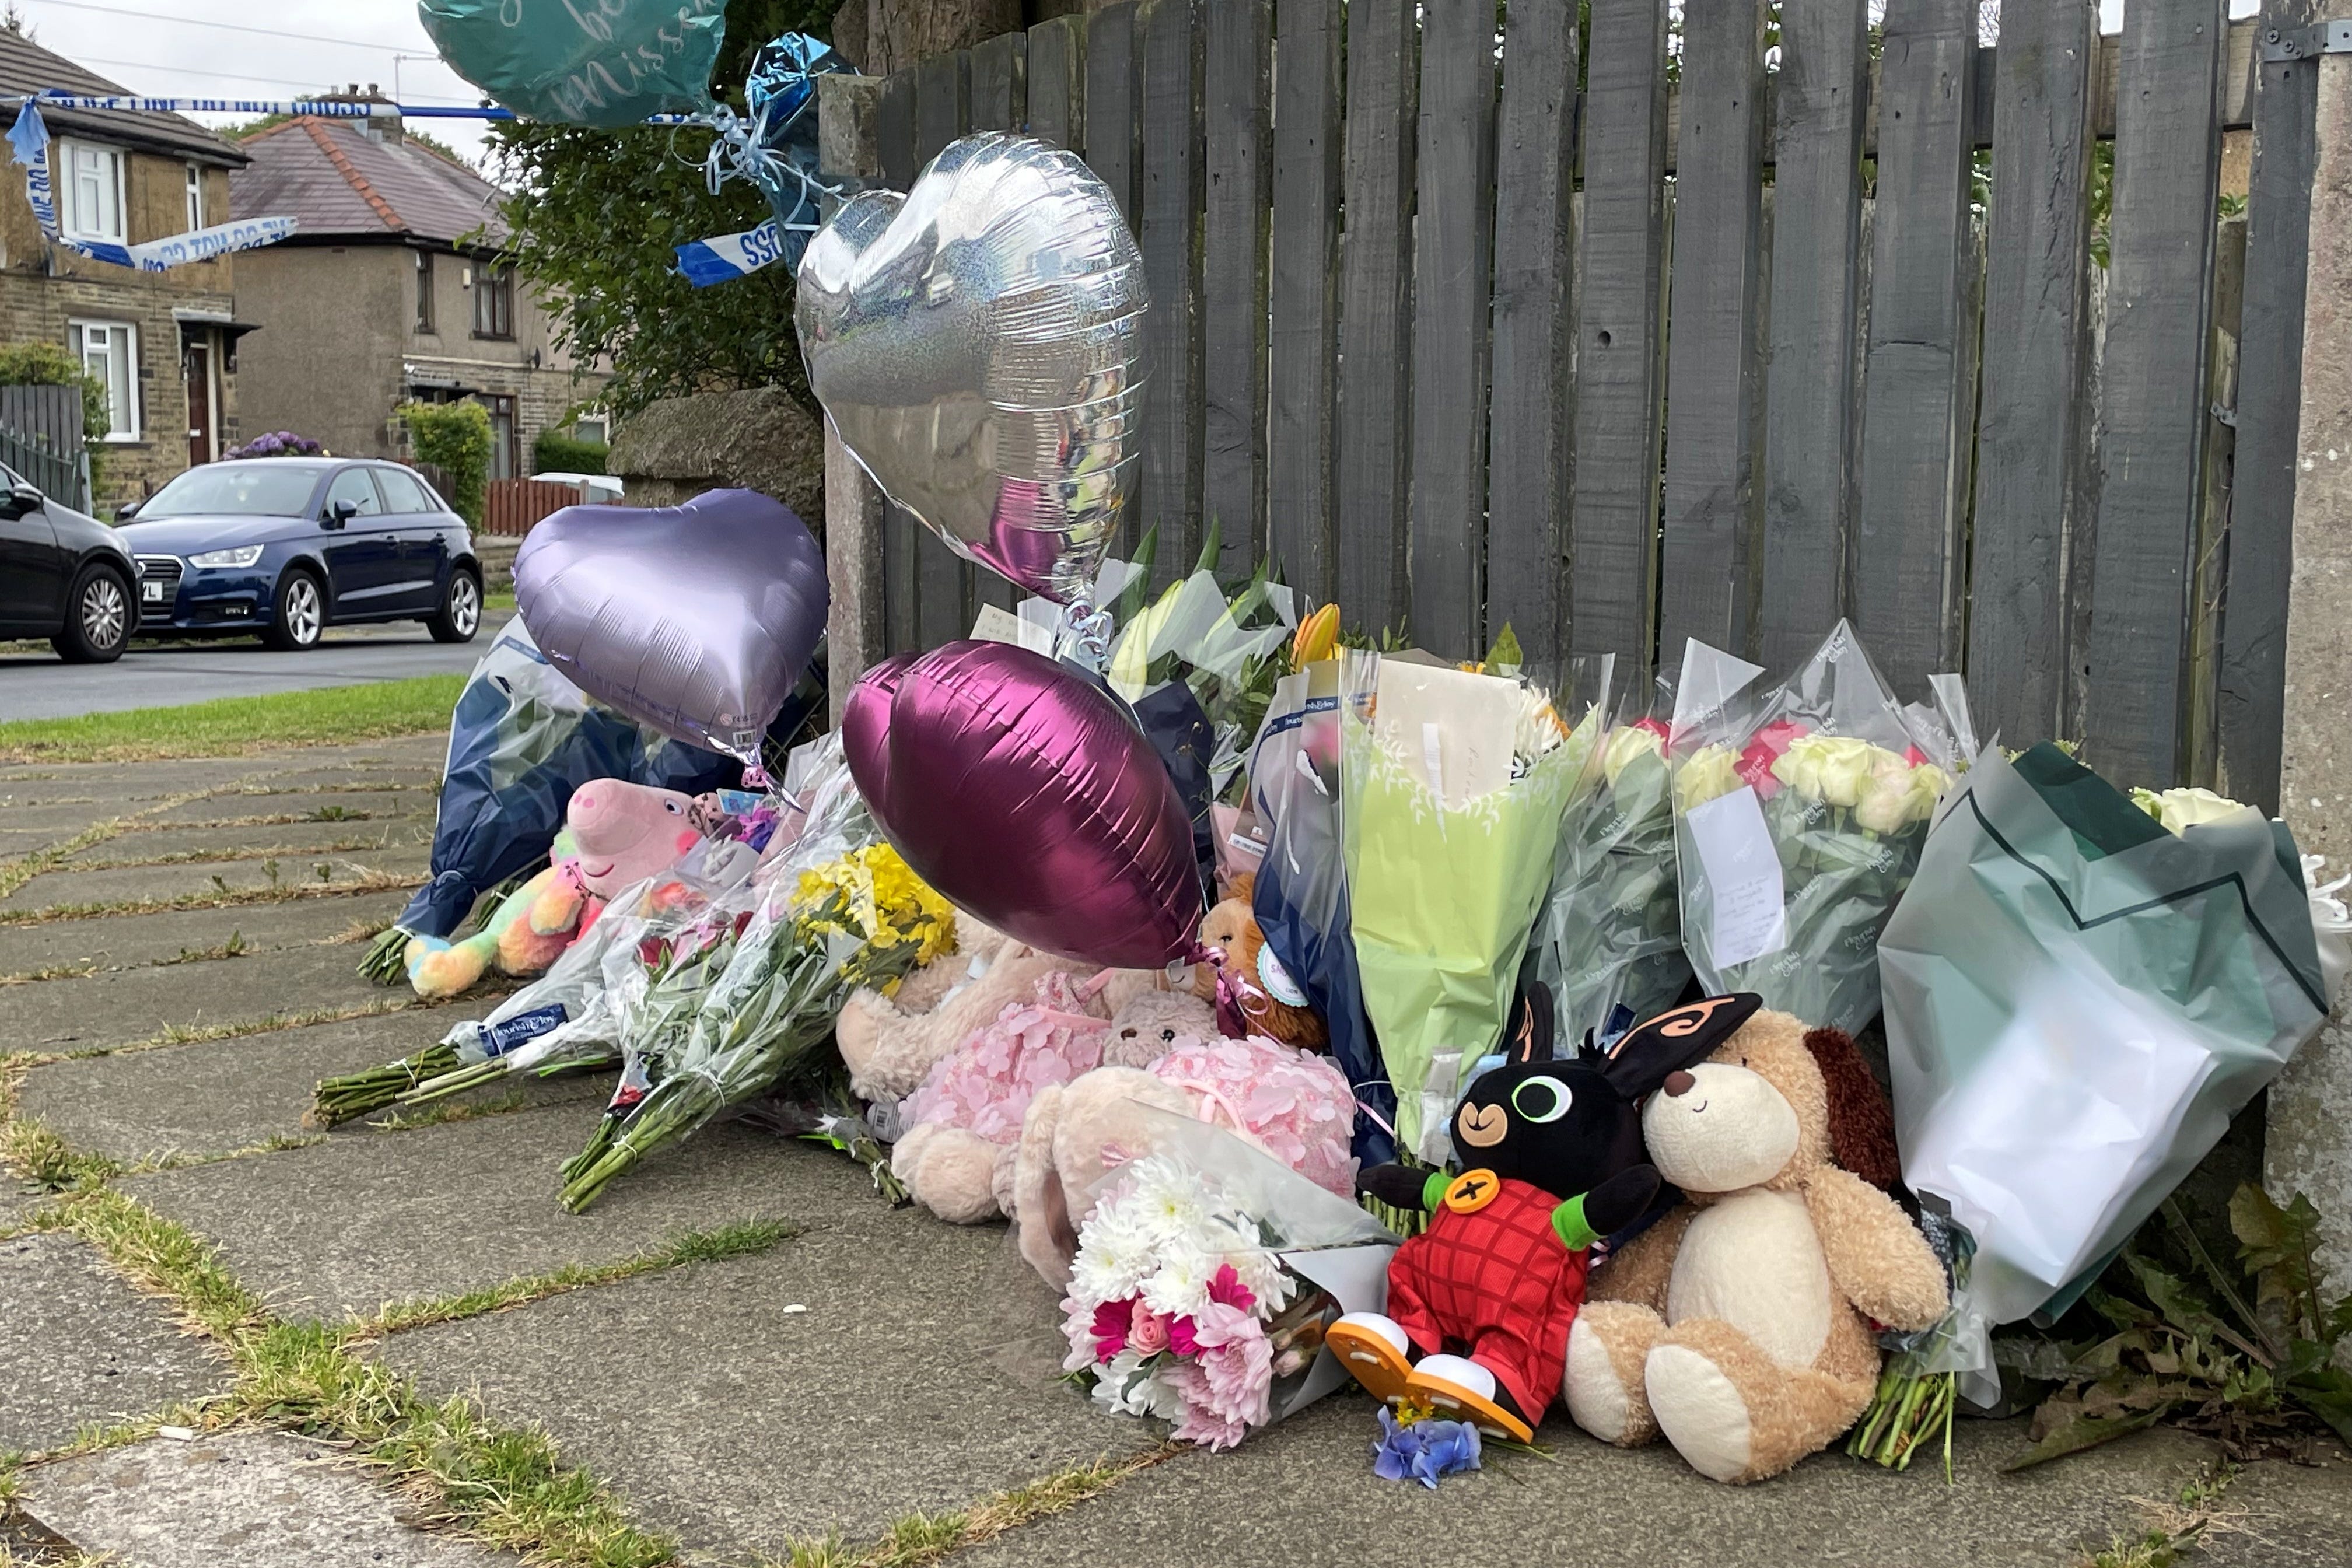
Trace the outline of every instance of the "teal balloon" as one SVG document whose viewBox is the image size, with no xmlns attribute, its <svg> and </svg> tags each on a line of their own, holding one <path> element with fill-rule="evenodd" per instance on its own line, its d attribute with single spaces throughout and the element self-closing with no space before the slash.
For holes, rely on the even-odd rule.
<svg viewBox="0 0 2352 1568">
<path fill-rule="evenodd" d="M 640 122 L 652 114 L 704 112 L 713 107 L 709 84 L 723 38 L 725 0 L 418 0 L 420 18 L 442 58 L 456 72 L 520 116 L 546 122 L 616 127 Z"/>
</svg>

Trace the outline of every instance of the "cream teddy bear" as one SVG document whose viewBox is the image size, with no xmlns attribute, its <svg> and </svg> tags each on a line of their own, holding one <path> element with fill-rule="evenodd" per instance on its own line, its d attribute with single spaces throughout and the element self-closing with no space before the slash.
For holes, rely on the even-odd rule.
<svg viewBox="0 0 2352 1568">
<path fill-rule="evenodd" d="M 971 1035 L 994 1021 L 1007 1005 L 1030 1000 L 1038 979 L 1068 966 L 1067 962 L 1027 946 L 958 911 L 957 949 L 907 976 L 893 997 L 863 987 L 850 994 L 835 1022 L 835 1037 L 856 1095 L 867 1101 L 896 1101 L 918 1088 L 935 1065 Z"/>
<path fill-rule="evenodd" d="M 1604 1441 L 1633 1447 L 1662 1434 L 1694 1468 L 1717 1481 L 1748 1482 L 1777 1475 L 1842 1435 L 1871 1403 L 1882 1365 L 1870 1322 L 1921 1331 L 1940 1319 L 1948 1300 L 1944 1269 L 1916 1227 L 1888 1196 L 1831 1159 L 1870 1172 L 1893 1165 L 1883 1100 L 1847 1037 L 1769 1010 L 1757 1015 L 1702 1064 L 1669 1077 L 1643 1110 L 1643 1132 L 1652 1163 L 1690 1200 L 1622 1248 L 1598 1272 L 1570 1333 L 1562 1391 L 1576 1424 Z"/>
</svg>

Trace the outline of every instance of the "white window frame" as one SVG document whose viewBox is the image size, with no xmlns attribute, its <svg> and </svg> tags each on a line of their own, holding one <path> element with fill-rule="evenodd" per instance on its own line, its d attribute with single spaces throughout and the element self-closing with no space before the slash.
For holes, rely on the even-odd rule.
<svg viewBox="0 0 2352 1568">
<path fill-rule="evenodd" d="M 610 445 L 610 421 L 604 414 L 592 412 L 575 417 L 573 427 L 573 438 L 579 440 L 593 440 L 602 444 Z M 593 437 L 585 436 L 583 428 L 592 424 L 596 426 L 597 434 Z"/>
<path fill-rule="evenodd" d="M 120 407 L 116 406 L 115 389 L 110 374 L 101 377 L 109 394 L 110 419 L 117 422 L 103 439 L 111 442 L 136 442 L 142 438 L 139 339 L 137 324 L 126 321 L 73 318 L 68 323 L 68 347 L 86 369 L 90 363 L 90 333 L 122 334 L 124 352 L 121 363 L 124 372 Z"/>
<path fill-rule="evenodd" d="M 185 164 L 186 232 L 193 233 L 202 229 L 205 226 L 203 178 L 202 165 L 191 162 Z"/>
<path fill-rule="evenodd" d="M 123 150 L 79 140 L 65 139 L 56 142 L 63 177 L 56 179 L 60 227 L 67 237 L 126 244 L 127 162 Z M 81 179 L 84 156 L 96 160 L 95 166 L 106 170 L 111 187 L 110 211 L 85 212 Z M 101 192 L 100 205 L 105 205 L 105 195 Z"/>
</svg>

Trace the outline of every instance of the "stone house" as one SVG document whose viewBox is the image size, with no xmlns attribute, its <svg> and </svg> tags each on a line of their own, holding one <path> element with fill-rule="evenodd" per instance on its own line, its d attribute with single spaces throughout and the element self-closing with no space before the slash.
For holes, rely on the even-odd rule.
<svg viewBox="0 0 2352 1568">
<path fill-rule="evenodd" d="M 490 411 L 494 432 L 491 479 L 529 475 L 533 441 L 550 427 L 604 438 L 602 421 L 572 413 L 593 401 L 602 375 L 575 374 L 572 359 L 553 343 L 553 321 L 516 281 L 499 254 L 508 232 L 497 210 L 498 188 L 469 168 L 408 134 L 388 106 L 363 121 L 296 116 L 242 138 L 238 145 L 248 160 L 230 181 L 236 216 L 294 216 L 299 226 L 292 238 L 238 258 L 242 310 L 262 331 L 241 357 L 240 391 L 247 430 L 293 429 L 340 454 L 405 457 L 405 432 L 394 412 L 403 402 L 478 400 Z"/>
<path fill-rule="evenodd" d="M 100 509 L 147 494 L 194 463 L 211 460 L 240 437 L 237 361 L 250 321 L 238 320 L 232 279 L 244 259 L 236 255 L 149 273 L 91 259 L 49 242 L 36 222 L 20 169 L 0 162 L 0 342 L 50 342 L 71 349 L 108 391 L 111 423 L 99 470 L 97 502 Z M 247 161 L 233 144 L 193 121 L 174 114 L 45 109 L 59 229 L 69 237 L 135 245 L 229 221 L 231 174 Z M 128 90 L 16 34 L 0 29 L 0 94 L 32 93 L 50 87 L 98 96 Z"/>
</svg>

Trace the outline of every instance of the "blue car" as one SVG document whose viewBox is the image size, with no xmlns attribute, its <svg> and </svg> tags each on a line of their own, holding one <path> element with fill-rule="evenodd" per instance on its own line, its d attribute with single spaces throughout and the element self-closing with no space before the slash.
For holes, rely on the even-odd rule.
<svg viewBox="0 0 2352 1568">
<path fill-rule="evenodd" d="M 137 565 L 138 635 L 252 632 L 274 647 L 291 650 L 314 647 L 327 625 L 412 619 L 425 622 L 436 641 L 463 643 L 474 637 L 482 612 L 482 577 L 467 525 L 415 471 L 389 461 L 272 458 L 213 463 L 188 469 L 118 520 L 119 534 Z"/>
</svg>

